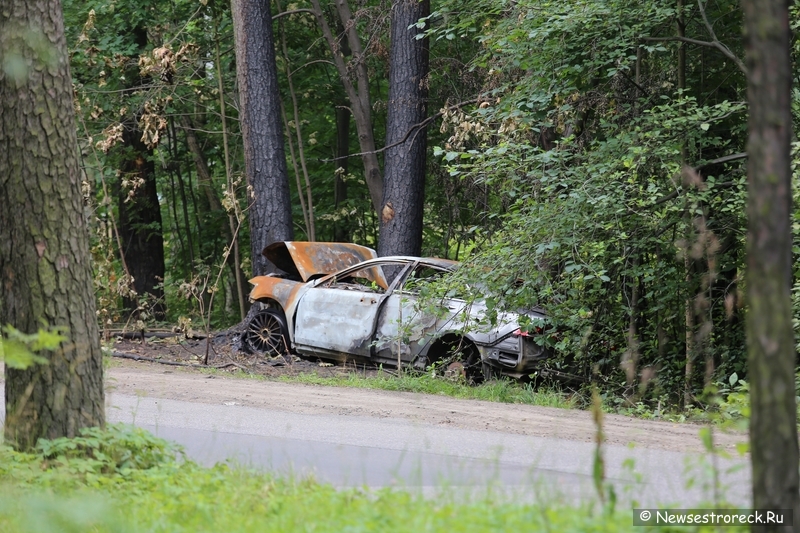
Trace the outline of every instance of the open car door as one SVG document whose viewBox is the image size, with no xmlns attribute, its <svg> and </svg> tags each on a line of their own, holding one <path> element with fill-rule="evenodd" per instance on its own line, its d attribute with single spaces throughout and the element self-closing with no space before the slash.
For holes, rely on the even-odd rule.
<svg viewBox="0 0 800 533">
<path fill-rule="evenodd" d="M 294 343 L 298 352 L 315 355 L 349 354 L 365 358 L 371 357 L 373 347 L 373 338 L 380 309 L 395 283 L 387 284 L 383 271 L 384 267 L 404 269 L 410 261 L 390 260 L 369 262 L 340 272 L 322 279 L 306 291 L 298 303 L 295 319 Z M 402 272 L 396 277 L 402 279 Z"/>
</svg>

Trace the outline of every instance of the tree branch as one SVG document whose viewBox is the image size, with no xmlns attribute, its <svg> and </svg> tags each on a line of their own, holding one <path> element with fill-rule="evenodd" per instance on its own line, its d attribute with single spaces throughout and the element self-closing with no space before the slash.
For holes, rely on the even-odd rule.
<svg viewBox="0 0 800 533">
<path fill-rule="evenodd" d="M 700 0 L 698 1 L 705 25 L 713 41 L 705 41 L 684 37 L 677 36 L 665 37 L 642 37 L 641 40 L 648 42 L 683 42 L 700 46 L 715 48 L 728 58 L 734 62 L 741 72 L 747 75 L 747 69 L 743 61 L 739 58 L 725 45 L 718 40 L 714 31 L 708 20 Z"/>
<path fill-rule="evenodd" d="M 627 74 L 623 69 L 617 70 L 622 76 L 639 90 L 644 96 L 648 97 L 651 95 L 644 88 Z"/>
<path fill-rule="evenodd" d="M 736 63 L 740 70 L 747 76 L 747 69 L 743 61 L 736 56 L 729 48 L 718 39 L 710 23 L 706 14 L 704 5 L 702 0 L 698 0 L 698 6 L 706 28 L 710 35 L 715 46 L 727 57 Z"/>
<path fill-rule="evenodd" d="M 298 67 L 289 74 L 293 75 L 296 73 L 300 70 L 314 64 L 321 63 L 332 65 L 336 67 L 335 63 L 331 61 L 323 59 L 318 59 L 320 60 L 314 60 L 306 63 Z"/>
<path fill-rule="evenodd" d="M 403 137 L 403 138 L 396 142 L 373 151 L 350 154 L 341 157 L 319 160 L 322 162 L 333 162 L 350 157 L 362 156 L 369 154 L 376 154 L 381 153 L 389 149 L 405 143 L 409 138 L 413 134 L 428 126 L 432 122 L 443 115 L 445 111 L 457 109 L 463 106 L 480 102 L 481 98 L 476 98 L 464 101 L 444 108 L 438 112 L 422 121 L 410 127 Z"/>
<path fill-rule="evenodd" d="M 708 161 L 694 168 L 695 173 L 699 170 L 713 165 L 726 163 L 747 158 L 747 152 L 741 152 L 739 153 L 732 154 Z M 682 187 L 660 198 L 647 208 L 652 208 L 676 198 L 685 190 Z M 713 185 L 718 188 L 726 188 L 734 185 L 738 182 L 724 182 Z"/>
<path fill-rule="evenodd" d="M 744 152 L 732 154 L 706 162 L 699 166 L 694 169 L 697 171 L 703 168 L 717 164 L 721 164 L 741 159 L 747 158 L 748 154 Z"/>
<path fill-rule="evenodd" d="M 273 22 L 274 21 L 282 17 L 294 14 L 301 13 L 309 13 L 315 16 L 315 11 L 311 9 L 294 9 L 296 10 L 291 10 L 276 14 L 272 18 Z"/>
</svg>

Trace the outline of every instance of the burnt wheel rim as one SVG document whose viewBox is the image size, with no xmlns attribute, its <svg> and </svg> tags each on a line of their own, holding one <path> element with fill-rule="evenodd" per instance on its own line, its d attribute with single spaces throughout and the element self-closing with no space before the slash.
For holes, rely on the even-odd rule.
<svg viewBox="0 0 800 533">
<path fill-rule="evenodd" d="M 480 354 L 474 346 L 452 346 L 451 351 L 452 355 L 450 360 L 446 366 L 446 375 L 453 377 L 458 377 L 470 384 L 480 384 L 483 380 L 482 367 Z"/>
<path fill-rule="evenodd" d="M 282 353 L 285 348 L 283 333 L 283 325 L 279 318 L 273 314 L 268 312 L 260 312 L 249 322 L 247 333 L 247 341 L 250 348 L 255 352 L 271 354 L 272 355 Z"/>
</svg>

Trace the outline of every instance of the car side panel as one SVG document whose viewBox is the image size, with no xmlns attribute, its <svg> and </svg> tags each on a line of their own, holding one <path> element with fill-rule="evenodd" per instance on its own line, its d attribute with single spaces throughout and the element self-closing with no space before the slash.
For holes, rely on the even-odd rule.
<svg viewBox="0 0 800 533">
<path fill-rule="evenodd" d="M 313 287 L 304 293 L 298 304 L 295 316 L 294 339 L 296 349 L 301 352 L 308 352 L 312 354 L 319 350 L 369 357 L 371 349 L 372 335 L 382 295 L 371 292 L 320 287 Z"/>
<path fill-rule="evenodd" d="M 417 309 L 416 298 L 412 295 L 394 291 L 384 302 L 378 319 L 374 342 L 375 347 L 374 356 L 377 360 L 383 360 L 396 363 L 399 349 L 402 361 L 409 362 L 415 358 L 422 350 L 425 345 L 435 336 L 437 328 L 436 316 L 432 313 L 425 313 Z"/>
<path fill-rule="evenodd" d="M 303 285 L 302 283 L 282 278 L 271 276 L 258 276 L 248 280 L 253 286 L 249 297 L 253 301 L 263 301 L 268 299 L 277 301 L 284 310 L 290 308 L 296 300 L 299 290 Z"/>
</svg>

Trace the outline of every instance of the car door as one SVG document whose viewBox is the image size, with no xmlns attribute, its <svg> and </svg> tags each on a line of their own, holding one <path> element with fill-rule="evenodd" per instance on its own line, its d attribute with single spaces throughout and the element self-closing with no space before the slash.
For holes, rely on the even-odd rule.
<svg viewBox="0 0 800 533">
<path fill-rule="evenodd" d="M 397 283 L 393 291 L 386 296 L 380 311 L 373 342 L 375 358 L 390 361 L 396 361 L 399 353 L 401 361 L 410 362 L 419 354 L 423 347 L 435 337 L 439 320 L 437 316 L 441 311 L 425 308 L 431 306 L 432 302 L 419 302 L 417 298 L 421 284 L 428 283 L 447 271 L 421 262 L 409 268 Z"/>
<path fill-rule="evenodd" d="M 295 344 L 298 350 L 315 353 L 343 353 L 366 357 L 371 355 L 374 330 L 381 305 L 392 286 L 384 287 L 385 283 L 375 282 L 376 278 L 383 279 L 383 268 L 404 268 L 408 262 L 388 261 L 386 262 L 370 262 L 364 267 L 359 266 L 348 269 L 323 280 L 304 294 L 298 303 L 295 321 Z"/>
</svg>

